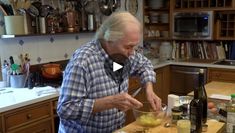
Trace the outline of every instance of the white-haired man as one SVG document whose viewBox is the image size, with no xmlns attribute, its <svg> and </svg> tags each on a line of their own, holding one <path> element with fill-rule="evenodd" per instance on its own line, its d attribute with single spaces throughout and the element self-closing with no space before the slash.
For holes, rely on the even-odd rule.
<svg viewBox="0 0 235 133">
<path fill-rule="evenodd" d="M 128 94 L 128 77 L 131 75 L 138 75 L 145 90 L 147 99 L 151 104 L 153 109 L 158 109 L 161 105 L 161 99 L 153 92 L 153 84 L 156 80 L 154 71 L 150 61 L 139 53 L 135 52 L 135 47 L 140 43 L 142 31 L 142 26 L 138 20 L 128 12 L 117 12 L 108 17 L 103 23 L 96 33 L 94 40 L 82 46 L 74 53 L 65 70 L 63 82 L 61 88 L 61 93 L 59 98 L 57 110 L 60 120 L 59 132 L 62 133 L 93 133 L 97 132 L 102 133 L 107 133 L 112 132 L 123 126 L 125 119 L 125 111 L 129 109 L 142 107 L 142 103 Z M 119 82 L 115 82 L 115 74 L 110 76 L 105 67 L 106 62 L 113 62 L 115 57 L 112 55 L 121 55 L 128 58 L 130 69 L 126 72 L 128 76 L 124 76 Z"/>
</svg>

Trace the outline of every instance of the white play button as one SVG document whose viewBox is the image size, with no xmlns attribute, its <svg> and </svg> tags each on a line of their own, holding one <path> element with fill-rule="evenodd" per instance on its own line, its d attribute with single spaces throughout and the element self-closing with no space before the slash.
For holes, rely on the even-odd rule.
<svg viewBox="0 0 235 133">
<path fill-rule="evenodd" d="M 123 68 L 123 66 L 115 62 L 113 62 L 113 72 L 114 72 L 122 68 Z"/>
</svg>

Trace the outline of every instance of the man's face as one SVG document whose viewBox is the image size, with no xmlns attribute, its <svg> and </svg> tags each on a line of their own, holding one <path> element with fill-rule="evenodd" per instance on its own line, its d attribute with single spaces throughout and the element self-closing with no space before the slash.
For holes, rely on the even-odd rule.
<svg viewBox="0 0 235 133">
<path fill-rule="evenodd" d="M 109 44 L 111 45 L 107 46 L 110 48 L 109 54 L 121 54 L 127 57 L 128 57 L 134 54 L 135 49 L 138 45 L 140 42 L 140 27 L 138 25 L 134 24 L 130 24 L 126 29 L 125 31 L 124 38 L 123 38 L 120 40 Z"/>
</svg>

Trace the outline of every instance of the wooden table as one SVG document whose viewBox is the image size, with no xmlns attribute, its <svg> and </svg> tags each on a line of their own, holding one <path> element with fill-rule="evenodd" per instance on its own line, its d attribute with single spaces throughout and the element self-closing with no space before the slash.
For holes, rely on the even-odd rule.
<svg viewBox="0 0 235 133">
<path fill-rule="evenodd" d="M 207 121 L 208 127 L 207 132 L 202 132 L 205 133 L 223 133 L 225 130 L 225 123 L 221 122 L 218 122 L 214 120 L 209 120 Z M 118 132 L 123 133 L 120 131 L 123 131 L 127 133 L 135 133 L 143 131 L 143 127 L 137 124 L 139 123 L 136 122 L 134 122 L 130 124 L 121 129 L 114 132 L 115 133 L 120 133 Z M 165 122 L 162 122 L 164 123 L 160 126 L 153 128 L 150 129 L 150 132 L 153 133 L 178 133 L 177 131 L 177 127 L 175 126 L 169 127 L 167 128 L 163 126 Z"/>
</svg>

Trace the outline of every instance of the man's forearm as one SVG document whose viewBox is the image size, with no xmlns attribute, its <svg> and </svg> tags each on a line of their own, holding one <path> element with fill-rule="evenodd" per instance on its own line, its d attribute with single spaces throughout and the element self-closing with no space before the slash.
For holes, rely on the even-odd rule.
<svg viewBox="0 0 235 133">
<path fill-rule="evenodd" d="M 146 92 L 151 91 L 153 91 L 153 83 L 151 82 L 147 82 L 144 86 L 144 87 L 146 90 Z"/>
<path fill-rule="evenodd" d="M 95 101 L 92 113 L 95 113 L 103 111 L 109 109 L 113 108 L 112 100 L 112 96 L 108 96 L 106 97 L 100 98 L 95 100 Z"/>
</svg>

